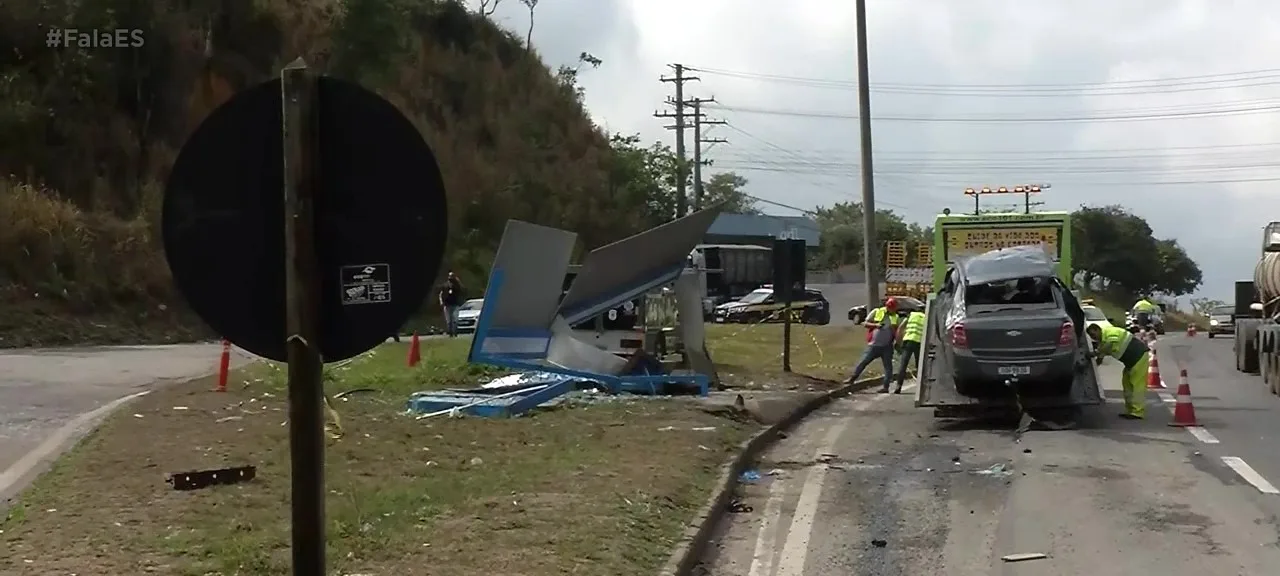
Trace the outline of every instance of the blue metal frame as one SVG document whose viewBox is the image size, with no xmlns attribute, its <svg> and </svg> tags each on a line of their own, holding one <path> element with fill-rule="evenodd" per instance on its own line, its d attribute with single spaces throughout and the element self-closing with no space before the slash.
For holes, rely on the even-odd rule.
<svg viewBox="0 0 1280 576">
<path fill-rule="evenodd" d="M 531 392 L 499 399 L 486 400 L 483 394 L 454 391 L 445 391 L 429 393 L 411 397 L 407 404 L 409 410 L 421 413 L 433 413 L 481 401 L 483 402 L 461 409 L 462 412 L 474 416 L 494 418 L 506 418 L 515 417 L 555 398 L 576 390 L 577 382 L 573 379 L 566 379 Z"/>
<path fill-rule="evenodd" d="M 667 384 L 692 384 L 698 386 L 700 396 L 709 396 L 709 377 L 700 374 L 686 375 L 655 375 L 615 376 L 575 370 L 531 360 L 545 360 L 546 348 L 540 355 L 528 353 L 518 354 L 491 354 L 483 351 L 484 340 L 495 332 L 501 336 L 516 337 L 548 337 L 548 348 L 550 333 L 542 331 L 509 330 L 491 327 L 491 319 L 487 312 L 493 308 L 490 303 L 483 308 L 477 323 L 468 358 L 471 363 L 487 364 L 516 371 L 537 371 L 558 374 L 581 380 L 600 382 L 605 385 L 614 393 L 623 392 L 660 394 Z M 485 294 L 492 298 L 497 298 L 504 281 L 504 272 L 500 269 L 494 269 L 491 274 Z M 637 295 L 663 283 L 673 281 L 673 277 L 668 279 L 658 279 L 649 286 L 638 291 Z M 675 277 L 682 271 L 682 267 L 674 270 Z"/>
</svg>

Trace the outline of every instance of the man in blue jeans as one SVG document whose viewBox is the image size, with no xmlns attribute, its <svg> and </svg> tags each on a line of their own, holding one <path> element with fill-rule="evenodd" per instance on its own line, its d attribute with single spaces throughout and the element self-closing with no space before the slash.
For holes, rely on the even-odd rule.
<svg viewBox="0 0 1280 576">
<path fill-rule="evenodd" d="M 881 360 L 884 377 L 881 393 L 888 393 L 893 376 L 892 364 L 896 341 L 896 333 L 899 322 L 897 311 L 898 306 L 895 298 L 888 298 L 884 305 L 887 313 L 881 325 L 876 328 L 871 340 L 866 347 L 862 356 L 855 368 L 851 377 L 845 381 L 849 383 L 856 381 L 871 362 L 877 359 Z"/>
</svg>

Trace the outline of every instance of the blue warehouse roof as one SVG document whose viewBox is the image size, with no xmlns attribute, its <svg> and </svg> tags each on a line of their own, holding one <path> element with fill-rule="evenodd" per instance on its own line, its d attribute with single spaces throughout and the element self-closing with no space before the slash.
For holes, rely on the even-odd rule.
<svg viewBox="0 0 1280 576">
<path fill-rule="evenodd" d="M 724 213 L 719 215 L 707 231 L 708 235 L 754 237 L 776 237 L 793 230 L 795 237 L 804 240 L 807 246 L 815 247 L 820 245 L 820 230 L 815 220 L 805 217 Z"/>
</svg>

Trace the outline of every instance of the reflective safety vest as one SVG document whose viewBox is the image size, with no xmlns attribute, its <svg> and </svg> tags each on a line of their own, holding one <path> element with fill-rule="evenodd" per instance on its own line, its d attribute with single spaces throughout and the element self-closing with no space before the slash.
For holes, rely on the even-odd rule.
<svg viewBox="0 0 1280 576">
<path fill-rule="evenodd" d="M 1155 311 L 1156 305 L 1144 298 L 1135 303 L 1132 310 L 1136 312 L 1141 312 L 1150 313 Z"/>
<path fill-rule="evenodd" d="M 914 311 L 909 314 L 907 319 L 903 328 L 903 341 L 921 343 L 923 337 L 926 317 L 923 312 Z"/>
<path fill-rule="evenodd" d="M 887 314 L 889 320 L 888 324 L 892 326 L 896 326 L 899 317 L 895 314 L 888 314 L 887 308 L 879 307 L 870 312 L 867 322 L 876 325 L 884 324 Z"/>
<path fill-rule="evenodd" d="M 898 319 L 897 314 L 888 314 L 887 308 L 879 307 L 870 311 L 865 323 L 868 324 L 866 339 L 867 343 L 871 342 L 877 329 L 882 325 L 886 324 L 891 327 L 896 326 Z M 885 322 L 887 316 L 889 322 Z"/>
<path fill-rule="evenodd" d="M 1113 357 L 1119 361 L 1128 348 L 1133 336 L 1128 330 L 1120 327 L 1110 326 L 1101 326 L 1101 336 L 1097 348 L 1098 354 Z"/>
</svg>

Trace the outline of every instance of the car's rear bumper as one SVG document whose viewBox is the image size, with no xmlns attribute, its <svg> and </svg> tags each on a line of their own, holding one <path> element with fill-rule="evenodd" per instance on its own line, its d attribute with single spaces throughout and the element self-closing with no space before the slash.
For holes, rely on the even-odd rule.
<svg viewBox="0 0 1280 576">
<path fill-rule="evenodd" d="M 1218 325 L 1212 325 L 1208 328 L 1208 332 L 1212 334 L 1234 334 L 1235 329 L 1233 324 L 1229 324 L 1225 325 L 1220 324 Z"/>
<path fill-rule="evenodd" d="M 1076 352 L 1072 350 L 1061 350 L 1047 357 L 1034 358 L 1018 357 L 978 356 L 968 351 L 956 351 L 954 358 L 954 370 L 956 378 L 967 381 L 1003 382 L 1009 379 L 1015 379 L 1021 382 L 1029 382 L 1053 380 L 1070 376 L 1074 371 Z M 1001 373 L 1001 368 L 1022 367 L 1027 368 L 1027 374 L 1013 376 Z"/>
</svg>

